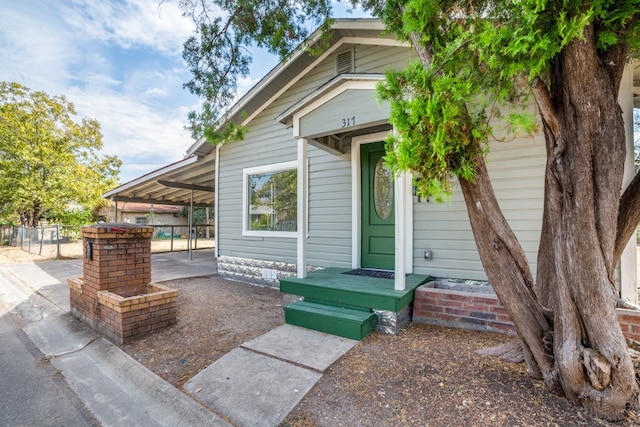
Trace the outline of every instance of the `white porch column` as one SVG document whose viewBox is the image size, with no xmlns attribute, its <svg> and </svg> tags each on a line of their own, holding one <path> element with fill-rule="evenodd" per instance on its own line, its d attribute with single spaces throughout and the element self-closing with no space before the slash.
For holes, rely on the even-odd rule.
<svg viewBox="0 0 640 427">
<path fill-rule="evenodd" d="M 634 176 L 635 172 L 634 160 L 633 123 L 633 68 L 636 63 L 630 63 L 625 69 L 622 79 L 619 92 L 619 102 L 623 112 L 623 117 L 625 122 L 627 147 L 627 154 L 626 158 L 623 182 L 623 190 L 630 183 Z M 636 242 L 636 236 L 635 233 L 628 243 L 621 257 L 619 265 L 619 274 L 620 298 L 636 304 L 638 300 L 637 285 L 637 265 Z"/>
<path fill-rule="evenodd" d="M 215 258 L 219 258 L 219 220 L 219 180 L 220 172 L 219 174 L 220 162 L 220 149 L 223 144 L 217 144 L 216 147 L 215 165 L 214 176 L 214 235 L 215 249 L 214 254 Z"/>
<path fill-rule="evenodd" d="M 396 174 L 394 182 L 395 200 L 395 269 L 394 290 L 406 290 L 406 274 L 411 272 L 411 267 L 407 262 L 407 248 L 412 242 L 408 241 L 408 231 L 411 227 L 408 211 L 409 202 L 411 201 L 411 177 L 408 172 L 403 171 Z"/>
<path fill-rule="evenodd" d="M 307 138 L 298 138 L 297 169 L 297 258 L 297 278 L 305 278 L 307 274 L 306 253 L 307 221 L 306 213 L 307 211 L 307 195 L 308 191 L 307 186 L 308 165 L 307 156 Z"/>
</svg>

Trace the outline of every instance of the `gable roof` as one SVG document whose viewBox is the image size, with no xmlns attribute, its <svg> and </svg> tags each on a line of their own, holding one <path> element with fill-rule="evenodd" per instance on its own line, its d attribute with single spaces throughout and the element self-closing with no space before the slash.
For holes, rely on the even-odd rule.
<svg viewBox="0 0 640 427">
<path fill-rule="evenodd" d="M 247 123 L 317 64 L 345 43 L 356 43 L 368 39 L 376 39 L 381 44 L 397 45 L 401 44 L 393 37 L 382 35 L 385 28 L 380 19 L 359 18 L 355 19 L 336 19 L 333 23 L 329 40 L 329 47 L 319 56 L 310 55 L 306 47 L 318 45 L 321 31 L 316 31 L 288 58 L 276 66 L 268 73 L 233 106 L 226 113 L 221 120 L 222 126 L 228 122 Z M 180 205 L 189 205 L 192 189 L 194 206 L 209 206 L 213 204 L 215 196 L 214 192 L 215 146 L 202 137 L 188 148 L 185 158 L 130 181 L 104 194 L 103 197 L 118 201 L 123 201 Z"/>
<path fill-rule="evenodd" d="M 288 58 L 280 63 L 267 74 L 234 105 L 227 112 L 221 119 L 222 127 L 227 122 L 246 123 L 258 114 L 287 89 L 305 75 L 307 71 L 332 53 L 343 44 L 357 42 L 366 39 L 374 39 L 379 40 L 380 44 L 401 45 L 396 38 L 390 35 L 383 35 L 385 28 L 381 20 L 372 18 L 357 18 L 355 19 L 335 19 L 331 29 L 331 36 L 329 40 L 329 46 L 321 55 L 316 56 L 309 53 L 307 46 L 315 46 L 319 43 L 320 31 L 316 31 Z M 187 155 L 194 154 L 201 155 L 210 153 L 215 148 L 203 138 L 193 144 L 187 151 Z"/>
</svg>

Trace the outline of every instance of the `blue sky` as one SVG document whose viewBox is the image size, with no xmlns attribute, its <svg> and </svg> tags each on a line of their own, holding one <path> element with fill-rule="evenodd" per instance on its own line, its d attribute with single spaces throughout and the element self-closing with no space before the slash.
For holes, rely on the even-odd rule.
<svg viewBox="0 0 640 427">
<path fill-rule="evenodd" d="M 115 0 L 107 1 L 85 0 L 0 0 L 0 81 L 12 81 L 51 95 L 64 95 L 75 105 L 78 116 L 98 119 L 103 133 L 103 153 L 118 156 L 123 162 L 120 177 L 122 183 L 182 158 L 193 141 L 185 128 L 188 112 L 198 108 L 198 99 L 182 88 L 183 83 L 189 80 L 190 75 L 182 59 L 182 44 L 193 32 L 193 22 L 183 17 L 174 0 Z M 251 67 L 251 76 L 239 82 L 239 91 L 245 92 L 278 63 L 277 59 L 260 52 Z M 339 16 L 355 16 L 339 12 Z"/>
<path fill-rule="evenodd" d="M 17 82 L 35 90 L 41 90 L 51 95 L 64 95 L 75 105 L 78 116 L 98 119 L 103 133 L 104 153 L 118 156 L 123 162 L 120 181 L 125 182 L 162 165 L 181 159 L 193 140 L 185 129 L 187 112 L 197 107 L 198 99 L 182 89 L 182 84 L 190 78 L 181 58 L 182 44 L 192 32 L 192 23 L 183 17 L 175 5 L 170 3 L 160 4 L 158 0 L 97 1 L 93 0 L 1 0 L 0 26 L 0 80 Z"/>
</svg>

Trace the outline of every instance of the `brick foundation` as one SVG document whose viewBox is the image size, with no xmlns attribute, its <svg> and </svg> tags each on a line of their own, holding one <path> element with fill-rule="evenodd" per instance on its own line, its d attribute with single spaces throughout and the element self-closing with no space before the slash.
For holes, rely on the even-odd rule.
<svg viewBox="0 0 640 427">
<path fill-rule="evenodd" d="M 413 322 L 432 324 L 470 330 L 515 334 L 515 328 L 510 317 L 499 301 L 494 293 L 480 293 L 461 290 L 441 289 L 434 286 L 434 281 L 416 288 L 413 305 Z M 640 311 L 624 309 L 617 309 L 619 323 L 625 337 L 635 340 L 640 342 Z"/>
<path fill-rule="evenodd" d="M 121 344 L 139 336 L 177 322 L 177 291 L 151 282 L 151 238 L 154 228 L 136 226 L 129 224 L 101 224 L 96 226 L 82 227 L 83 243 L 83 278 L 69 279 L 71 313 L 88 324 L 114 342 Z"/>
</svg>

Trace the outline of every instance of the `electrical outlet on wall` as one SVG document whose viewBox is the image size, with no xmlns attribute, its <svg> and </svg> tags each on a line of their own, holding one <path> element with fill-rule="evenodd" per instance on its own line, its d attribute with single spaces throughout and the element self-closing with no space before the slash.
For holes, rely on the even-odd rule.
<svg viewBox="0 0 640 427">
<path fill-rule="evenodd" d="M 278 277 L 278 271 L 274 269 L 263 268 L 262 270 L 261 268 L 262 278 L 265 279 L 277 279 Z"/>
</svg>

